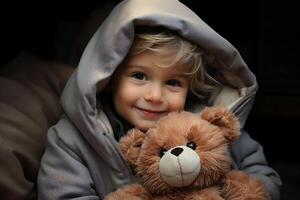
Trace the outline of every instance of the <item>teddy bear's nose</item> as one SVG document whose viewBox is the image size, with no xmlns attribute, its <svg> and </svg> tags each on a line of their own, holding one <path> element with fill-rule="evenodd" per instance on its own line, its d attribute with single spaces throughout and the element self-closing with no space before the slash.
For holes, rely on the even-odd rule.
<svg viewBox="0 0 300 200">
<path fill-rule="evenodd" d="M 179 156 L 183 151 L 183 149 L 179 147 L 176 147 L 178 148 L 173 148 L 175 149 L 171 150 L 171 154 L 176 155 L 174 156 Z"/>
</svg>

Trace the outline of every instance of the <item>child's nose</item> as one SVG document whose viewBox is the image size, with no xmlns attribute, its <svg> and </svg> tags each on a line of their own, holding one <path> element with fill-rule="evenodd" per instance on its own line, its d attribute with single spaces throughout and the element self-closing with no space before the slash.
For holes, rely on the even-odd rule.
<svg viewBox="0 0 300 200">
<path fill-rule="evenodd" d="M 152 84 L 146 92 L 145 90 L 145 97 L 144 97 L 146 101 L 150 101 L 155 103 L 158 102 L 162 102 L 163 100 L 163 88 L 158 84 Z"/>
</svg>

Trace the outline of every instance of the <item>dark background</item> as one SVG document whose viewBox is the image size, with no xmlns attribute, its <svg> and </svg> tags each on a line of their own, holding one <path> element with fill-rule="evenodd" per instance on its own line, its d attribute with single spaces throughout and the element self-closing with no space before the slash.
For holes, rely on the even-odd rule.
<svg viewBox="0 0 300 200">
<path fill-rule="evenodd" d="M 282 199 L 300 199 L 299 185 L 300 175 L 300 160 L 298 154 L 299 141 L 298 140 L 300 112 L 300 71 L 298 58 L 300 55 L 299 44 L 300 25 L 299 21 L 300 13 L 293 1 L 280 1 L 272 2 L 253 0 L 255 1 L 207 1 L 203 2 L 195 1 L 181 1 L 196 12 L 199 16 L 224 37 L 237 47 L 246 62 L 257 77 L 259 88 L 255 104 L 246 124 L 246 128 L 254 138 L 262 144 L 269 164 L 278 171 L 282 178 L 284 184 L 282 192 Z M 74 49 L 74 43 L 78 42 L 78 35 L 82 33 L 86 21 L 92 11 L 96 9 L 102 9 L 102 17 L 106 16 L 112 5 L 120 1 L 86 1 L 84 2 L 73 2 L 69 5 L 56 2 L 46 2 L 31 4 L 12 4 L 1 7 L 1 41 L 0 64 L 2 65 L 14 59 L 19 52 L 23 50 L 31 52 L 43 59 L 55 60 L 74 65 L 78 60 L 78 56 L 82 49 Z M 85 33 L 86 41 L 90 34 Z M 103 7 L 109 2 L 109 6 Z"/>
</svg>

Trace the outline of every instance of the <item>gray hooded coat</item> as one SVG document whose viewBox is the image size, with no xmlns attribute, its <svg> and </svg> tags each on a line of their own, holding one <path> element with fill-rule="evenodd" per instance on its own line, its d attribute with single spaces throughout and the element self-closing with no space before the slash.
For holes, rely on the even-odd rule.
<svg viewBox="0 0 300 200">
<path fill-rule="evenodd" d="M 105 112 L 97 107 L 96 92 L 96 84 L 104 87 L 108 79 L 125 57 L 133 42 L 135 26 L 139 25 L 148 26 L 163 26 L 178 33 L 182 36 L 199 45 L 214 58 L 210 66 L 218 72 L 213 76 L 222 83 L 208 98 L 208 105 L 224 105 L 231 109 L 238 117 L 243 127 L 253 103 L 257 87 L 257 83 L 254 75 L 249 69 L 237 50 L 226 40 L 213 30 L 192 11 L 177 0 L 125 0 L 116 6 L 111 13 L 97 30 L 89 42 L 81 58 L 79 65 L 68 81 L 61 98 L 61 104 L 65 113 L 57 124 L 49 129 L 46 150 L 41 162 L 41 166 L 38 177 L 38 197 L 43 200 L 50 199 L 101 199 L 108 193 L 125 184 L 131 183 L 134 179 L 127 164 L 121 156 L 117 141 L 113 137 L 113 130 Z M 267 165 L 263 152 L 262 146 L 251 138 L 245 131 L 232 148 L 233 168 L 242 170 L 260 178 L 265 184 L 273 199 L 279 199 L 279 194 L 281 182 L 277 173 Z M 194 112 L 199 112 L 204 105 L 199 101 L 190 101 L 189 109 Z"/>
</svg>

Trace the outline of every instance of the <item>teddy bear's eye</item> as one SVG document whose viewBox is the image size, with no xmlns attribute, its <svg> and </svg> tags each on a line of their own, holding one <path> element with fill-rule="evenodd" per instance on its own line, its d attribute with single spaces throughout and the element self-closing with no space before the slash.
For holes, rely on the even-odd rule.
<svg viewBox="0 0 300 200">
<path fill-rule="evenodd" d="M 188 147 L 194 150 L 196 149 L 196 143 L 192 141 L 190 142 L 189 142 L 185 145 Z"/>
<path fill-rule="evenodd" d="M 164 155 L 167 151 L 166 149 L 161 149 L 160 153 L 160 157 L 163 157 Z"/>
</svg>

